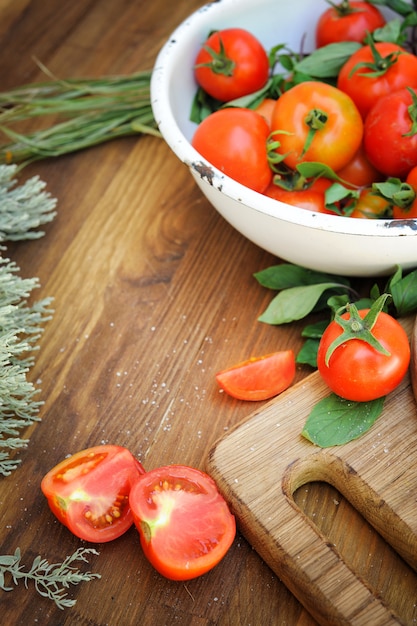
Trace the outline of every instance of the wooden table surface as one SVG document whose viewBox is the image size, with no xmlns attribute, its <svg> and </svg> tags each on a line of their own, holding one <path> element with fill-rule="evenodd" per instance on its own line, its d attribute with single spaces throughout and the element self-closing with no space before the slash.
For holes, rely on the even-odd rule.
<svg viewBox="0 0 417 626">
<path fill-rule="evenodd" d="M 90 446 L 107 442 L 127 446 L 148 469 L 175 462 L 203 469 L 212 444 L 251 413 L 255 407 L 218 393 L 215 372 L 250 356 L 288 348 L 299 350 L 301 323 L 276 328 L 256 321 L 272 296 L 255 281 L 252 274 L 278 261 L 236 233 L 203 198 L 187 171 L 161 139 L 146 137 L 119 140 L 93 149 L 29 166 L 21 177 L 39 175 L 58 202 L 58 214 L 41 240 L 8 246 L 7 254 L 20 266 L 22 277 L 39 277 L 41 287 L 35 297 L 54 296 L 55 315 L 45 328 L 31 378 L 41 388 L 41 422 L 29 430 L 30 444 L 21 454 L 20 468 L 0 483 L 0 522 L 1 554 L 10 554 L 19 546 L 27 566 L 38 553 L 51 561 L 60 561 L 83 544 L 53 517 L 39 489 L 42 476 L 67 455 Z M 171 582 L 156 574 L 140 550 L 137 532 L 133 528 L 119 540 L 98 546 L 99 555 L 91 558 L 89 569 L 101 574 L 101 580 L 86 582 L 68 591 L 78 603 L 63 612 L 22 584 L 9 593 L 0 592 L 1 622 L 7 624 L 142 626 L 267 625 L 307 626 L 315 622 L 239 533 L 224 560 L 206 576 L 184 583 Z M 0 89 L 7 89 L 43 78 L 33 59 L 37 58 L 60 78 L 127 74 L 152 67 L 158 51 L 176 25 L 204 2 L 200 0 L 117 0 L 0 0 Z M 341 551 L 346 559 L 401 616 L 405 624 L 417 623 L 415 580 L 399 558 L 337 492 L 328 486 L 316 484 L 303 486 L 296 495 L 297 502 Z M 311 372 L 300 366 L 295 377 L 298 381 Z"/>
</svg>

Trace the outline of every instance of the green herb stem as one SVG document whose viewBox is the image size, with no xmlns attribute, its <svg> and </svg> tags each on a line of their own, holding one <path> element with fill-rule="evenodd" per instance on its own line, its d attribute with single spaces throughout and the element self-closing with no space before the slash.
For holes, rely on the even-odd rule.
<svg viewBox="0 0 417 626">
<path fill-rule="evenodd" d="M 122 76 L 94 79 L 53 80 L 19 87 L 11 91 L 0 93 L 0 130 L 8 140 L 0 145 L 0 163 L 20 163 L 20 169 L 32 161 L 65 154 L 103 143 L 116 138 L 139 134 L 150 134 L 160 137 L 150 103 L 150 85 L 151 71 L 146 71 L 127 76 Z M 14 124 L 32 119 L 33 118 L 46 118 L 47 127 L 25 134 L 13 128 Z"/>
<path fill-rule="evenodd" d="M 79 548 L 73 555 L 66 557 L 62 563 L 50 563 L 39 556 L 35 557 L 29 570 L 25 571 L 21 561 L 21 553 L 18 547 L 14 554 L 0 556 L 0 589 L 10 592 L 13 588 L 6 582 L 6 578 L 16 585 L 22 580 L 27 588 L 29 580 L 33 582 L 35 588 L 40 595 L 54 601 L 58 608 L 63 609 L 73 607 L 77 600 L 67 598 L 67 590 L 70 585 L 77 585 L 81 582 L 88 581 L 102 577 L 98 574 L 87 572 L 82 572 L 75 567 L 73 563 L 81 561 L 87 563 L 86 556 L 90 554 L 98 555 L 98 551 L 91 549 Z"/>
</svg>

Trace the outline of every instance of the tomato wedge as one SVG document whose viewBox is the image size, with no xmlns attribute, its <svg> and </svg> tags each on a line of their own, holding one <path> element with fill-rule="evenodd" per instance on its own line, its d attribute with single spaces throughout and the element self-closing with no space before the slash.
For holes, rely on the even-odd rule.
<svg viewBox="0 0 417 626">
<path fill-rule="evenodd" d="M 146 557 L 159 573 L 172 580 L 188 580 L 199 576 L 211 570 L 224 556 L 233 542 L 236 532 L 235 520 L 212 478 L 200 470 L 180 465 L 171 465 L 152 470 L 140 476 L 132 488 L 129 498 L 135 524 L 139 532 L 141 545 Z"/>
<path fill-rule="evenodd" d="M 216 379 L 220 387 L 230 395 L 241 400 L 259 401 L 271 398 L 279 394 L 290 386 L 295 376 L 295 357 L 292 349 L 268 354 L 260 357 L 253 357 L 218 373 Z"/>
<path fill-rule="evenodd" d="M 145 470 L 126 448 L 114 445 L 101 445 L 81 451 L 62 461 L 46 474 L 41 483 L 41 489 L 48 501 L 49 507 L 58 519 L 75 535 L 84 540 L 97 543 L 110 541 L 120 536 L 132 526 L 133 518 L 129 504 L 129 493 L 134 482 Z"/>
</svg>

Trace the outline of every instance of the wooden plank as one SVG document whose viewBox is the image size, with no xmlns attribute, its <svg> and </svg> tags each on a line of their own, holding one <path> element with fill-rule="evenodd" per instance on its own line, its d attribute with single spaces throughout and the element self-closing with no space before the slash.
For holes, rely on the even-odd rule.
<svg viewBox="0 0 417 626">
<path fill-rule="evenodd" d="M 317 371 L 258 411 L 215 445 L 209 457 L 208 468 L 231 505 L 239 521 L 242 531 L 262 557 L 285 583 L 320 624 L 382 625 L 400 623 L 399 618 L 346 563 L 334 547 L 295 503 L 293 495 L 302 485 L 315 481 L 331 484 L 339 490 L 413 569 L 417 570 L 417 411 L 409 377 L 386 399 L 383 413 L 371 430 L 360 438 L 342 446 L 320 449 L 299 435 L 312 406 L 330 393 Z M 257 469 L 248 473 L 248 467 Z"/>
</svg>

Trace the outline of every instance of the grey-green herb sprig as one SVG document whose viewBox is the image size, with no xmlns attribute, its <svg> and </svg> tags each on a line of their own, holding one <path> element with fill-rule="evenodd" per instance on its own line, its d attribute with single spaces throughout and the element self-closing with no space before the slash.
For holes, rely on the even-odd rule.
<svg viewBox="0 0 417 626">
<path fill-rule="evenodd" d="M 9 585 L 11 581 L 17 586 L 19 581 L 23 581 L 26 588 L 28 588 L 29 581 L 33 581 L 36 591 L 42 596 L 54 601 L 58 608 L 63 609 L 73 607 L 77 600 L 67 598 L 67 589 L 72 585 L 77 585 L 81 582 L 102 578 L 98 573 L 83 572 L 73 565 L 77 562 L 83 562 L 88 563 L 87 554 L 98 555 L 97 551 L 93 549 L 79 548 L 72 556 L 67 556 L 62 563 L 50 563 L 40 556 L 35 557 L 29 570 L 25 571 L 24 567 L 21 563 L 21 553 L 18 547 L 13 555 L 0 555 L 0 588 L 5 591 L 10 591 L 14 588 Z"/>
<path fill-rule="evenodd" d="M 11 261 L 0 257 L 0 426 L 0 475 L 7 476 L 20 464 L 20 459 L 11 458 L 11 453 L 20 448 L 26 447 L 29 440 L 21 438 L 20 433 L 34 422 L 39 420 L 38 413 L 42 402 L 35 400 L 39 391 L 27 377 L 28 373 L 34 362 L 34 351 L 36 342 L 42 331 L 42 326 L 52 315 L 50 308 L 51 298 L 45 298 L 28 307 L 25 296 L 38 286 L 38 279 L 22 279 L 17 273 L 19 268 Z"/>
<path fill-rule="evenodd" d="M 55 208 L 58 201 L 45 191 L 46 184 L 37 176 L 31 178 L 24 183 L 17 186 L 15 175 L 17 171 L 17 165 L 0 165 L 0 241 L 14 241 L 40 238 L 45 233 L 38 227 L 53 220 L 56 214 Z"/>
<path fill-rule="evenodd" d="M 40 286 L 37 278 L 22 279 L 19 274 L 19 267 L 11 260 L 3 256 L 4 246 L 0 245 L 0 475 L 7 476 L 19 466 L 20 460 L 15 458 L 16 451 L 27 446 L 29 440 L 21 437 L 22 431 L 39 419 L 38 413 L 42 402 L 36 399 L 39 391 L 27 377 L 28 373 L 34 362 L 34 352 L 37 348 L 36 344 L 43 330 L 44 323 L 51 318 L 52 314 L 50 307 L 52 299 L 46 298 L 27 304 L 33 291 Z M 9 240 L 34 239 L 43 234 L 38 227 L 54 218 L 56 201 L 44 190 L 45 184 L 36 177 L 15 188 L 15 181 L 13 177 L 16 171 L 16 165 L 4 166 L 0 167 L 0 244 Z"/>
<path fill-rule="evenodd" d="M 18 163 L 20 169 L 29 163 L 41 159 L 58 156 L 96 145 L 120 137 L 141 134 L 151 134 L 160 137 L 152 111 L 150 99 L 151 70 L 124 76 L 112 76 L 100 78 L 60 80 L 51 75 L 47 68 L 38 62 L 39 67 L 52 79 L 46 82 L 32 83 L 0 94 L 0 132 L 7 138 L 0 146 L 0 162 L 5 164 Z M 40 129 L 28 134 L 16 130 L 15 124 L 33 118 L 42 118 Z"/>
</svg>

